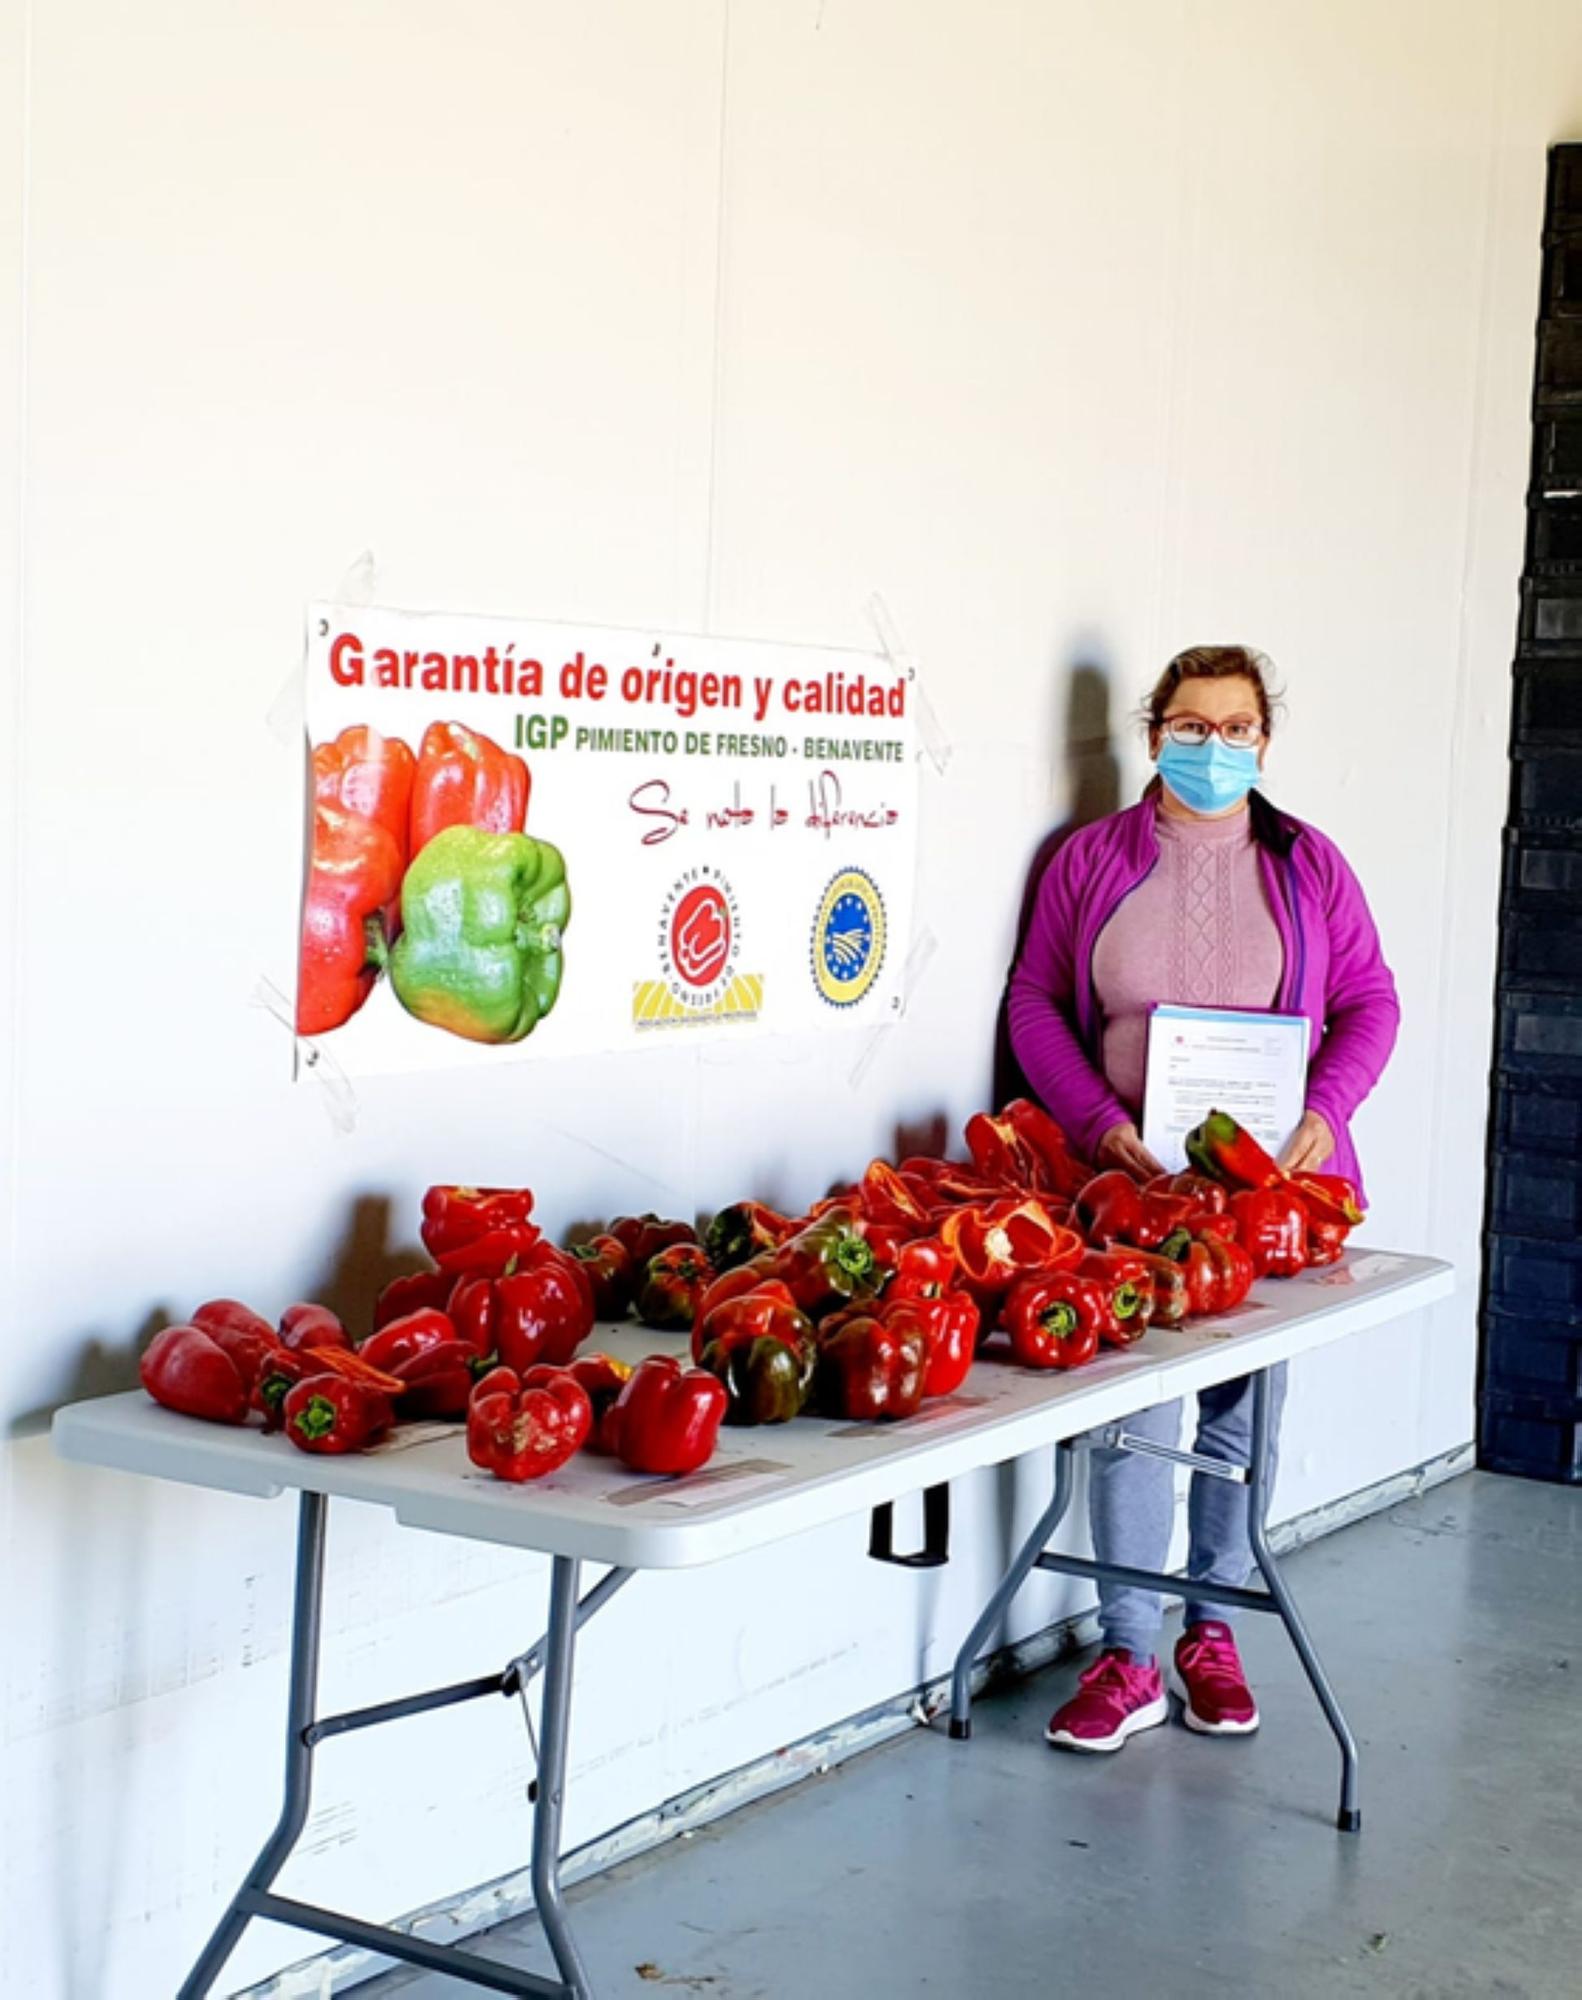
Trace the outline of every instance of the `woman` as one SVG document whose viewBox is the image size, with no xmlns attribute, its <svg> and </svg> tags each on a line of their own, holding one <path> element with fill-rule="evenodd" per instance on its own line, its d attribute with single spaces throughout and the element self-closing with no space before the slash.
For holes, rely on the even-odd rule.
<svg viewBox="0 0 1582 2000">
<path fill-rule="evenodd" d="M 1172 659 L 1147 702 L 1148 743 L 1158 773 L 1140 803 L 1080 830 L 1058 851 L 1043 877 L 1024 949 L 1012 976 L 1008 1011 L 1013 1049 L 1034 1090 L 1087 1157 L 1145 1178 L 1160 1170 L 1139 1137 L 1150 1009 L 1161 1002 L 1305 1014 L 1312 1025 L 1304 1113 L 1281 1158 L 1287 1167 L 1359 1175 L 1348 1124 L 1389 1060 L 1400 1016 L 1396 994 L 1362 890 L 1335 846 L 1318 831 L 1272 808 L 1257 791 L 1273 723 L 1267 660 L 1246 647 L 1199 647 Z M 1212 1584 L 1244 1585 L 1252 1567 L 1243 1487 L 1199 1474 L 1191 1480 L 1185 1629 L 1173 1656 L 1186 1725 L 1205 1734 L 1249 1734 L 1259 1723 L 1231 1630 L 1231 1608 L 1214 1604 Z M 1149 1591 L 1105 1585 L 1099 1590 L 1103 1650 L 1045 1731 L 1052 1744 L 1077 1751 L 1115 1751 L 1132 1734 L 1167 1720 L 1168 1706 L 1157 1656 L 1162 1601 Z M 1099 1560 L 1159 1571 L 1166 1561 L 1173 1517 L 1173 1469 L 1168 1462 L 1128 1451 L 1092 1450 L 1089 1519 Z M 1245 1377 L 1199 1395 L 1198 1453 L 1245 1465 L 1251 1441 L 1251 1384 Z M 1128 1419 L 1129 1430 L 1171 1445 L 1179 1435 L 1179 1401 Z M 1285 1393 L 1283 1367 L 1273 1379 L 1275 1422 Z"/>
</svg>

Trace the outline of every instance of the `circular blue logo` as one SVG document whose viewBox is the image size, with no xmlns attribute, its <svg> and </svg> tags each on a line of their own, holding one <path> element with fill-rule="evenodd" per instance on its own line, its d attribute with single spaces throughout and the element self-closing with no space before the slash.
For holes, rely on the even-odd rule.
<svg viewBox="0 0 1582 2000">
<path fill-rule="evenodd" d="M 883 899 L 877 885 L 863 870 L 849 869 L 838 874 L 828 886 L 819 904 L 812 935 L 812 971 L 820 995 L 832 1006 L 852 1006 L 872 989 L 882 967 L 887 939 Z"/>
</svg>

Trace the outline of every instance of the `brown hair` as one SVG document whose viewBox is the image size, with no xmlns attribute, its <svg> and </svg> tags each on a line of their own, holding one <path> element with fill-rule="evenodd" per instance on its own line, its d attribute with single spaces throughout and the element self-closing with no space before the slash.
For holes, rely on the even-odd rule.
<svg viewBox="0 0 1582 2000">
<path fill-rule="evenodd" d="M 1161 727 L 1171 699 L 1183 682 L 1192 679 L 1244 678 L 1253 685 L 1266 738 L 1272 733 L 1274 708 L 1279 698 L 1272 686 L 1273 666 L 1267 656 L 1254 648 L 1233 646 L 1197 646 L 1178 653 L 1168 664 L 1144 704 L 1143 716 L 1151 735 Z"/>
</svg>

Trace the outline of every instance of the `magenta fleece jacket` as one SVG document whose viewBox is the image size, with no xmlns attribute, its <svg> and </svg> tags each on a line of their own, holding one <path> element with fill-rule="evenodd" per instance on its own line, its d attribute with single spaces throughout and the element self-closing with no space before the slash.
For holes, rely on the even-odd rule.
<svg viewBox="0 0 1582 2000">
<path fill-rule="evenodd" d="M 1338 1152 L 1325 1167 L 1361 1180 L 1349 1129 L 1351 1119 L 1382 1073 L 1398 1034 L 1399 1002 L 1363 891 L 1336 846 L 1319 831 L 1273 808 L 1256 790 L 1248 798 L 1265 884 L 1285 956 L 1276 1012 L 1305 1014 L 1312 1027 L 1307 1106 L 1323 1115 L 1336 1135 Z M 1150 873 L 1159 856 L 1152 795 L 1075 833 L 1057 851 L 1042 878 L 1023 950 L 1011 976 L 1008 1005 L 1011 1044 L 1029 1083 L 1081 1152 L 1092 1157 L 1105 1130 L 1131 1116 L 1107 1083 L 1100 1060 L 1102 1022 L 1092 983 L 1093 951 L 1100 933 L 1123 899 Z"/>
</svg>

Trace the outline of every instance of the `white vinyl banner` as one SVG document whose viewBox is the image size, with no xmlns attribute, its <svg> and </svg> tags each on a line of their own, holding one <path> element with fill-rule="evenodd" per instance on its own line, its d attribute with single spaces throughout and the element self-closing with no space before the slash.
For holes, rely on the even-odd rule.
<svg viewBox="0 0 1582 2000">
<path fill-rule="evenodd" d="M 644 1046 L 663 1039 L 870 1025 L 899 1013 L 917 855 L 916 685 L 883 654 L 324 603 L 309 606 L 305 694 L 316 806 L 299 969 L 298 1031 L 330 1038 L 337 1062 L 350 1074 Z"/>
</svg>

